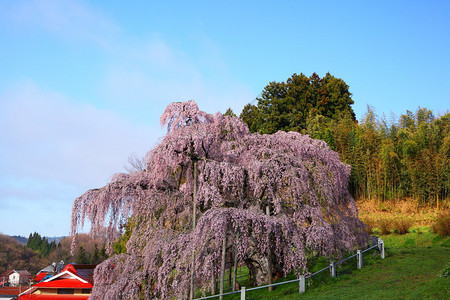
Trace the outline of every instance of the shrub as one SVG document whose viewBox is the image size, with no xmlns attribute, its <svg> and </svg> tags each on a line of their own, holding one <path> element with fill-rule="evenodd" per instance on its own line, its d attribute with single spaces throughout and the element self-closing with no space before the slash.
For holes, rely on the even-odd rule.
<svg viewBox="0 0 450 300">
<path fill-rule="evenodd" d="M 391 233 L 391 227 L 392 225 L 390 220 L 386 219 L 380 219 L 378 223 L 378 226 L 381 232 L 381 234 L 386 235 Z"/>
<path fill-rule="evenodd" d="M 361 219 L 365 226 L 365 230 L 368 234 L 372 234 L 373 230 L 376 226 L 375 222 L 372 218 L 366 217 L 362 218 Z"/>
<path fill-rule="evenodd" d="M 395 220 L 393 223 L 393 227 L 395 232 L 401 235 L 404 234 L 408 233 L 409 229 L 412 225 L 412 221 L 410 219 L 406 218 L 402 218 Z"/>
<path fill-rule="evenodd" d="M 432 224 L 431 228 L 432 232 L 433 232 L 442 236 L 449 236 L 450 234 L 450 209 L 446 209 L 448 210 L 443 211 L 437 216 L 436 221 Z"/>
</svg>

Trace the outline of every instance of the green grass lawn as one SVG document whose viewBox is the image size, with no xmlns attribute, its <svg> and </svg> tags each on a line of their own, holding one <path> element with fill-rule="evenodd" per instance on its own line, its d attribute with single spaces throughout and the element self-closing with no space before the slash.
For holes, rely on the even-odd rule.
<svg viewBox="0 0 450 300">
<path fill-rule="evenodd" d="M 330 278 L 328 270 L 306 281 L 306 293 L 298 295 L 298 282 L 275 287 L 271 293 L 267 288 L 254 291 L 247 292 L 246 299 L 390 299 L 450 299 L 450 237 L 444 238 L 429 232 L 425 228 L 403 235 L 390 234 L 382 237 L 385 242 L 386 258 L 382 259 L 372 250 L 364 254 L 364 266 L 361 270 L 356 270 L 356 258 L 350 260 L 337 268 L 337 278 Z M 313 272 L 322 268 L 328 264 L 325 260 L 319 260 L 311 270 Z M 235 295 L 225 296 L 224 299 L 240 299 L 240 293 Z M 247 278 L 240 278 L 241 286 L 248 286 Z M 283 280 L 295 279 L 294 274 Z"/>
</svg>

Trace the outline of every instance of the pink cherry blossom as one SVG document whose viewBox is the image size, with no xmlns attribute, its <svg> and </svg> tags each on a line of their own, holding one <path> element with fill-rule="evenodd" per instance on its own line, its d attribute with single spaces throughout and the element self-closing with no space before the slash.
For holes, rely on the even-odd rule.
<svg viewBox="0 0 450 300">
<path fill-rule="evenodd" d="M 74 201 L 72 216 L 72 232 L 74 236 L 86 218 L 91 221 L 91 234 L 106 233 L 111 242 L 119 236 L 119 227 L 126 222 L 132 222 L 134 227 L 127 245 L 128 254 L 114 255 L 96 268 L 93 295 L 96 299 L 133 299 L 141 295 L 152 295 L 156 289 L 163 299 L 173 297 L 188 298 L 192 264 L 194 267 L 194 283 L 196 288 L 210 288 L 220 274 L 222 243 L 226 238 L 227 265 L 231 266 L 235 255 L 239 265 L 247 265 L 257 285 L 267 283 L 270 262 L 272 271 L 287 274 L 293 270 L 298 274 L 307 272 L 306 265 L 308 258 L 314 255 L 335 255 L 364 244 L 367 239 L 363 224 L 359 219 L 354 200 L 348 192 L 349 166 L 340 161 L 337 153 L 331 150 L 326 143 L 295 132 L 280 132 L 270 135 L 251 134 L 240 118 L 202 112 L 194 101 L 169 104 L 161 118 L 161 124 L 167 126 L 167 134 L 159 145 L 147 153 L 147 169 L 129 174 L 116 174 L 108 185 L 102 188 L 88 191 Z M 195 203 L 197 223 L 193 230 L 194 184 L 197 188 Z M 193 162 L 197 165 L 197 179 L 194 183 Z"/>
</svg>

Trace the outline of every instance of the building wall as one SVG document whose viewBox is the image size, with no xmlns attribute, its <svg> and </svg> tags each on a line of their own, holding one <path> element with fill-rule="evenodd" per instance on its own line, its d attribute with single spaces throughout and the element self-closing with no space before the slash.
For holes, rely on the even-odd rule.
<svg viewBox="0 0 450 300">
<path fill-rule="evenodd" d="M 18 286 L 20 282 L 20 274 L 18 272 L 14 272 L 10 274 L 9 279 L 9 283 L 13 286 Z"/>
<path fill-rule="evenodd" d="M 20 274 L 19 273 L 15 271 L 9 275 L 9 283 L 13 286 L 18 286 L 24 284 L 28 284 L 30 277 L 28 276 L 20 276 Z"/>
<path fill-rule="evenodd" d="M 40 288 L 33 293 L 37 294 L 58 294 L 58 289 L 56 288 Z M 81 289 L 75 288 L 74 291 L 73 295 L 88 295 L 85 293 L 83 293 L 83 289 Z M 90 294 L 91 290 L 90 292 L 87 294 Z"/>
</svg>

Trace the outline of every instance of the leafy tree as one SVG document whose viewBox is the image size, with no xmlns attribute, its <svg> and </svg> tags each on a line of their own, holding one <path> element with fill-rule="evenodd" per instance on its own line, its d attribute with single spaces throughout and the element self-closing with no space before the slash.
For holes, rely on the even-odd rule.
<svg viewBox="0 0 450 300">
<path fill-rule="evenodd" d="M 86 263 L 91 263 L 96 264 L 102 262 L 108 257 L 104 255 L 106 251 L 105 247 L 105 241 L 103 237 L 99 236 L 91 236 L 87 234 L 78 234 L 76 239 L 78 247 L 71 253 L 71 247 L 73 239 L 72 237 L 66 237 L 62 238 L 54 250 L 49 253 L 48 260 L 50 262 L 59 261 L 63 260 L 65 262 L 77 261 L 77 256 L 79 256 L 79 246 L 83 247 L 87 261 L 82 259 Z M 101 245 L 102 249 L 99 249 Z"/>
<path fill-rule="evenodd" d="M 41 235 L 36 232 L 35 231 L 32 235 L 31 232 L 29 238 L 27 242 L 27 247 L 33 250 L 38 250 L 41 248 L 42 240 Z"/>
<path fill-rule="evenodd" d="M 89 260 L 86 254 L 86 252 L 85 250 L 81 245 L 78 250 L 78 252 L 75 258 L 75 262 L 78 264 L 85 264 L 89 263 Z"/>
<path fill-rule="evenodd" d="M 232 117 L 236 117 L 236 115 L 231 108 L 228 108 L 224 114 L 222 115 Z"/>
<path fill-rule="evenodd" d="M 130 219 L 124 226 L 125 232 L 115 241 L 113 245 L 114 253 L 117 254 L 126 253 L 127 251 L 126 245 L 131 236 L 132 232 L 135 222 L 134 222 Z"/>
<path fill-rule="evenodd" d="M 259 128 L 261 125 L 260 115 L 258 109 L 258 107 L 251 104 L 248 104 L 244 106 L 243 110 L 240 115 L 240 118 L 247 124 L 250 131 L 251 132 L 258 132 Z"/>
<path fill-rule="evenodd" d="M 91 264 L 95 264 L 99 263 L 100 257 L 100 252 L 98 248 L 97 244 L 95 244 L 95 247 L 93 255 L 92 254 L 90 262 Z"/>
<path fill-rule="evenodd" d="M 248 125 L 251 132 L 269 133 L 274 133 L 280 130 L 303 132 L 307 127 L 307 118 L 316 115 L 320 115 L 330 119 L 337 119 L 341 113 L 349 113 L 355 120 L 355 116 L 351 106 L 354 102 L 351 98 L 348 85 L 341 79 L 335 77 L 328 73 L 321 79 L 315 72 L 310 77 L 294 74 L 285 82 L 271 82 L 264 88 L 256 106 L 249 104 L 245 106 L 243 111 L 240 116 L 243 121 Z"/>
<path fill-rule="evenodd" d="M 226 264 L 247 265 L 256 284 L 269 283 L 273 273 L 306 272 L 308 258 L 317 255 L 330 255 L 349 250 L 366 242 L 367 236 L 359 219 L 354 201 L 348 191 L 349 166 L 340 162 L 338 155 L 323 142 L 295 132 L 281 132 L 271 135 L 252 134 L 240 119 L 219 114 L 211 115 L 199 110 L 194 101 L 170 104 L 161 117 L 161 124 L 167 125 L 167 134 L 161 143 L 149 152 L 147 170 L 126 174 L 116 174 L 108 185 L 100 189 L 89 190 L 74 201 L 72 217 L 72 234 L 76 233 L 79 224 L 87 217 L 92 222 L 91 233 L 104 232 L 104 221 L 109 224 L 107 233 L 111 241 L 116 240 L 118 233 L 117 227 L 129 219 L 135 222 L 125 248 L 128 252 L 113 256 L 98 266 L 95 273 L 95 284 L 92 296 L 102 299 L 136 298 L 141 294 L 151 295 L 156 287 L 162 298 L 178 297 L 186 299 L 196 287 L 213 288 L 218 278 L 222 278 Z"/>
</svg>

